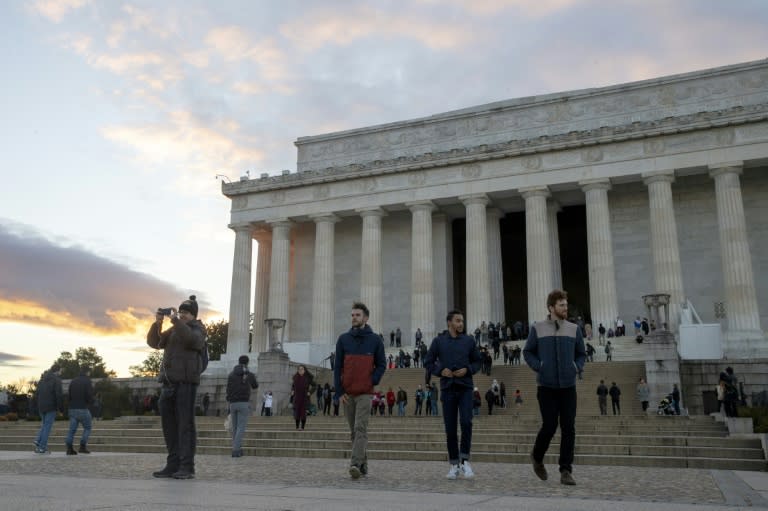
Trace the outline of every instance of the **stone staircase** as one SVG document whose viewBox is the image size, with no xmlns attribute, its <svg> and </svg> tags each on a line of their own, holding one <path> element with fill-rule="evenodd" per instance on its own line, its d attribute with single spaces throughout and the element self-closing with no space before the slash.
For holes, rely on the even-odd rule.
<svg viewBox="0 0 768 511">
<path fill-rule="evenodd" d="M 744 470 L 767 470 L 760 440 L 729 438 L 723 426 L 708 417 L 614 416 L 604 417 L 582 414 L 577 417 L 576 465 L 603 465 L 677 467 Z M 306 458 L 348 458 L 350 453 L 349 433 L 344 417 L 309 417 L 306 431 L 296 431 L 291 417 L 264 417 L 254 416 L 249 422 L 243 445 L 246 455 Z M 438 417 L 377 417 L 372 417 L 369 426 L 369 458 L 374 459 L 391 459 L 445 461 L 446 457 L 442 420 Z M 522 413 L 520 417 L 480 415 L 474 422 L 472 460 L 480 462 L 526 463 L 539 425 L 538 417 Z M 159 416 L 128 416 L 117 420 L 95 422 L 89 446 L 94 452 L 134 452 L 163 453 L 164 449 Z M 230 451 L 229 434 L 223 430 L 223 418 L 198 417 L 198 453 L 229 456 Z M 0 423 L 0 450 L 33 450 L 32 441 L 40 424 L 33 422 Z M 55 424 L 48 445 L 55 451 L 63 453 L 67 424 L 61 421 Z M 557 464 L 559 435 L 554 438 L 546 463 Z"/>
</svg>

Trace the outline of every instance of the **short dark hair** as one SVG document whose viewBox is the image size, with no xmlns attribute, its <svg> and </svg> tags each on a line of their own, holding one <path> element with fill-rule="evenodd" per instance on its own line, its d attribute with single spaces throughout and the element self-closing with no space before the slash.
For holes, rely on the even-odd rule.
<svg viewBox="0 0 768 511">
<path fill-rule="evenodd" d="M 555 306 L 557 302 L 563 299 L 567 300 L 568 298 L 567 292 L 560 289 L 555 289 L 548 294 L 547 301 L 547 307 L 551 307 Z"/>
<path fill-rule="evenodd" d="M 453 308 L 455 309 L 450 310 L 447 315 L 446 320 L 448 322 L 452 321 L 453 317 L 456 315 L 464 315 L 463 311 L 457 308 Z"/>
<path fill-rule="evenodd" d="M 365 304 L 361 302 L 353 302 L 352 307 L 353 310 L 358 309 L 362 311 L 365 317 L 369 317 L 369 310 Z"/>
</svg>

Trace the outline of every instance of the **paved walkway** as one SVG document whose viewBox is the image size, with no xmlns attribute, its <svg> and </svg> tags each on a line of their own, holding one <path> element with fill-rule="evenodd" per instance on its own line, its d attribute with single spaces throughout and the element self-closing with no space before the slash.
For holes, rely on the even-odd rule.
<svg viewBox="0 0 768 511">
<path fill-rule="evenodd" d="M 3 511 L 54 510 L 166 510 L 189 509 L 223 510 L 246 509 L 271 510 L 439 510 L 468 509 L 480 511 L 500 509 L 525 510 L 689 510 L 737 509 L 751 507 L 768 508 L 768 473 L 711 470 L 575 466 L 576 487 L 567 487 L 559 484 L 555 466 L 548 466 L 552 477 L 549 482 L 538 481 L 528 465 L 473 463 L 477 476 L 474 480 L 445 480 L 447 464 L 431 462 L 385 461 L 372 460 L 369 464 L 370 475 L 355 482 L 348 477 L 344 460 L 251 457 L 197 456 L 197 479 L 186 481 L 152 479 L 151 472 L 164 466 L 163 455 L 99 453 L 67 457 L 61 451 L 44 457 L 27 452 L 0 452 L 0 507 Z"/>
</svg>

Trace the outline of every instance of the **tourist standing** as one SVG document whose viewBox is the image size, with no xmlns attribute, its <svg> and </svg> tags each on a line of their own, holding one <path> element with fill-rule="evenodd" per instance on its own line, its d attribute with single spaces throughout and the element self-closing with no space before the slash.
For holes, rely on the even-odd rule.
<svg viewBox="0 0 768 511">
<path fill-rule="evenodd" d="M 92 428 L 92 417 L 89 407 L 93 402 L 94 394 L 92 382 L 89 376 L 91 370 L 84 366 L 80 368 L 80 375 L 71 381 L 68 389 L 69 405 L 68 416 L 69 414 L 69 429 L 66 441 L 67 455 L 76 455 L 77 453 L 73 447 L 74 437 L 79 423 L 83 426 L 83 432 L 80 439 L 79 450 L 80 454 L 89 454 L 90 452 L 87 448 L 87 444 Z"/>
<path fill-rule="evenodd" d="M 604 382 L 604 380 L 600 380 L 596 393 L 598 397 L 599 408 L 601 416 L 607 415 L 607 397 L 609 392 L 607 387 Z"/>
<path fill-rule="evenodd" d="M 616 382 L 612 382 L 612 386 L 609 390 L 609 394 L 611 398 L 613 415 L 621 415 L 620 408 L 620 397 L 621 393 L 620 389 L 617 385 Z"/>
<path fill-rule="evenodd" d="M 164 350 L 159 379 L 162 383 L 158 405 L 161 417 L 162 428 L 168 454 L 166 464 L 162 470 L 154 472 L 152 476 L 160 478 L 191 479 L 195 475 L 194 459 L 196 448 L 196 435 L 195 412 L 196 396 L 202 370 L 202 352 L 206 335 L 203 323 L 197 319 L 198 309 L 197 298 L 193 295 L 180 305 L 178 310 L 158 310 L 155 321 L 150 327 L 146 341 L 151 348 Z M 162 331 L 163 322 L 166 315 L 170 316 L 171 328 Z"/>
<path fill-rule="evenodd" d="M 35 446 L 35 453 L 40 454 L 49 454 L 48 445 L 48 440 L 57 413 L 63 411 L 63 397 L 62 382 L 60 377 L 61 369 L 59 365 L 53 364 L 49 370 L 44 372 L 41 378 L 36 391 L 35 398 L 37 404 L 38 412 L 41 418 L 41 425 L 36 438 L 33 442 Z"/>
<path fill-rule="evenodd" d="M 293 411 L 296 429 L 301 431 L 305 430 L 307 411 L 308 406 L 311 402 L 311 398 L 314 384 L 314 379 L 311 373 L 309 373 L 304 365 L 299 365 L 296 372 L 292 378 L 293 406 Z"/>
<path fill-rule="evenodd" d="M 646 412 L 648 408 L 650 396 L 650 389 L 644 378 L 640 378 L 639 382 L 637 386 L 636 394 L 638 399 L 641 403 L 642 408 L 643 412 Z"/>
<path fill-rule="evenodd" d="M 386 369 L 386 362 L 383 343 L 380 336 L 374 333 L 368 324 L 369 310 L 363 303 L 356 302 L 352 304 L 350 330 L 339 337 L 336 346 L 336 360 L 334 370 L 334 386 L 336 390 L 336 396 L 345 407 L 345 411 L 352 438 L 352 447 L 349 474 L 355 480 L 368 472 L 367 461 L 368 424 L 371 408 L 371 396 L 375 385 L 378 385 Z"/>
<path fill-rule="evenodd" d="M 474 473 L 469 463 L 472 437 L 473 397 L 474 384 L 472 375 L 480 369 L 480 353 L 473 339 L 464 334 L 464 318 L 461 310 L 453 309 L 446 315 L 447 331 L 436 337 L 432 342 L 424 362 L 432 375 L 439 376 L 443 405 L 443 414 L 449 462 L 448 479 L 456 479 L 460 474 L 467 478 L 474 478 Z M 459 442 L 457 432 L 457 421 L 461 425 L 461 446 Z"/>
<path fill-rule="evenodd" d="M 537 322 L 531 326 L 528 338 L 523 352 L 526 362 L 537 374 L 537 395 L 542 421 L 531 456 L 534 472 L 541 480 L 546 480 L 548 476 L 543 460 L 559 424 L 561 432 L 559 467 L 562 484 L 571 485 L 576 484 L 572 475 L 575 443 L 575 419 L 577 402 L 576 387 L 576 376 L 583 371 L 586 357 L 585 347 L 581 331 L 576 324 L 567 321 L 568 313 L 567 292 L 557 289 L 548 294 L 546 305 L 549 313 L 546 320 Z"/>
<path fill-rule="evenodd" d="M 680 415 L 680 391 L 677 384 L 673 384 L 673 389 L 671 394 L 672 398 L 673 405 L 676 415 Z"/>
<path fill-rule="evenodd" d="M 232 457 L 242 457 L 243 453 L 242 446 L 242 441 L 251 411 L 250 403 L 251 389 L 256 389 L 258 385 L 255 375 L 248 370 L 249 357 L 243 354 L 238 360 L 238 365 L 234 366 L 227 379 L 226 398 L 229 405 L 229 411 L 232 428 Z M 263 407 L 266 414 L 267 406 L 265 398 Z"/>
</svg>

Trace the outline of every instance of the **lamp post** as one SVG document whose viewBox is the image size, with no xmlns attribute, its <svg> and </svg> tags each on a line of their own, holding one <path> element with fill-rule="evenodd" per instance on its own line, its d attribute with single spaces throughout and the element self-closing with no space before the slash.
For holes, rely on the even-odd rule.
<svg viewBox="0 0 768 511">
<path fill-rule="evenodd" d="M 284 327 L 287 321 L 285 319 L 273 318 L 269 318 L 264 321 L 267 328 L 268 341 L 269 345 L 269 351 L 274 352 L 284 353 L 282 346 L 283 345 L 284 331 Z"/>
</svg>

